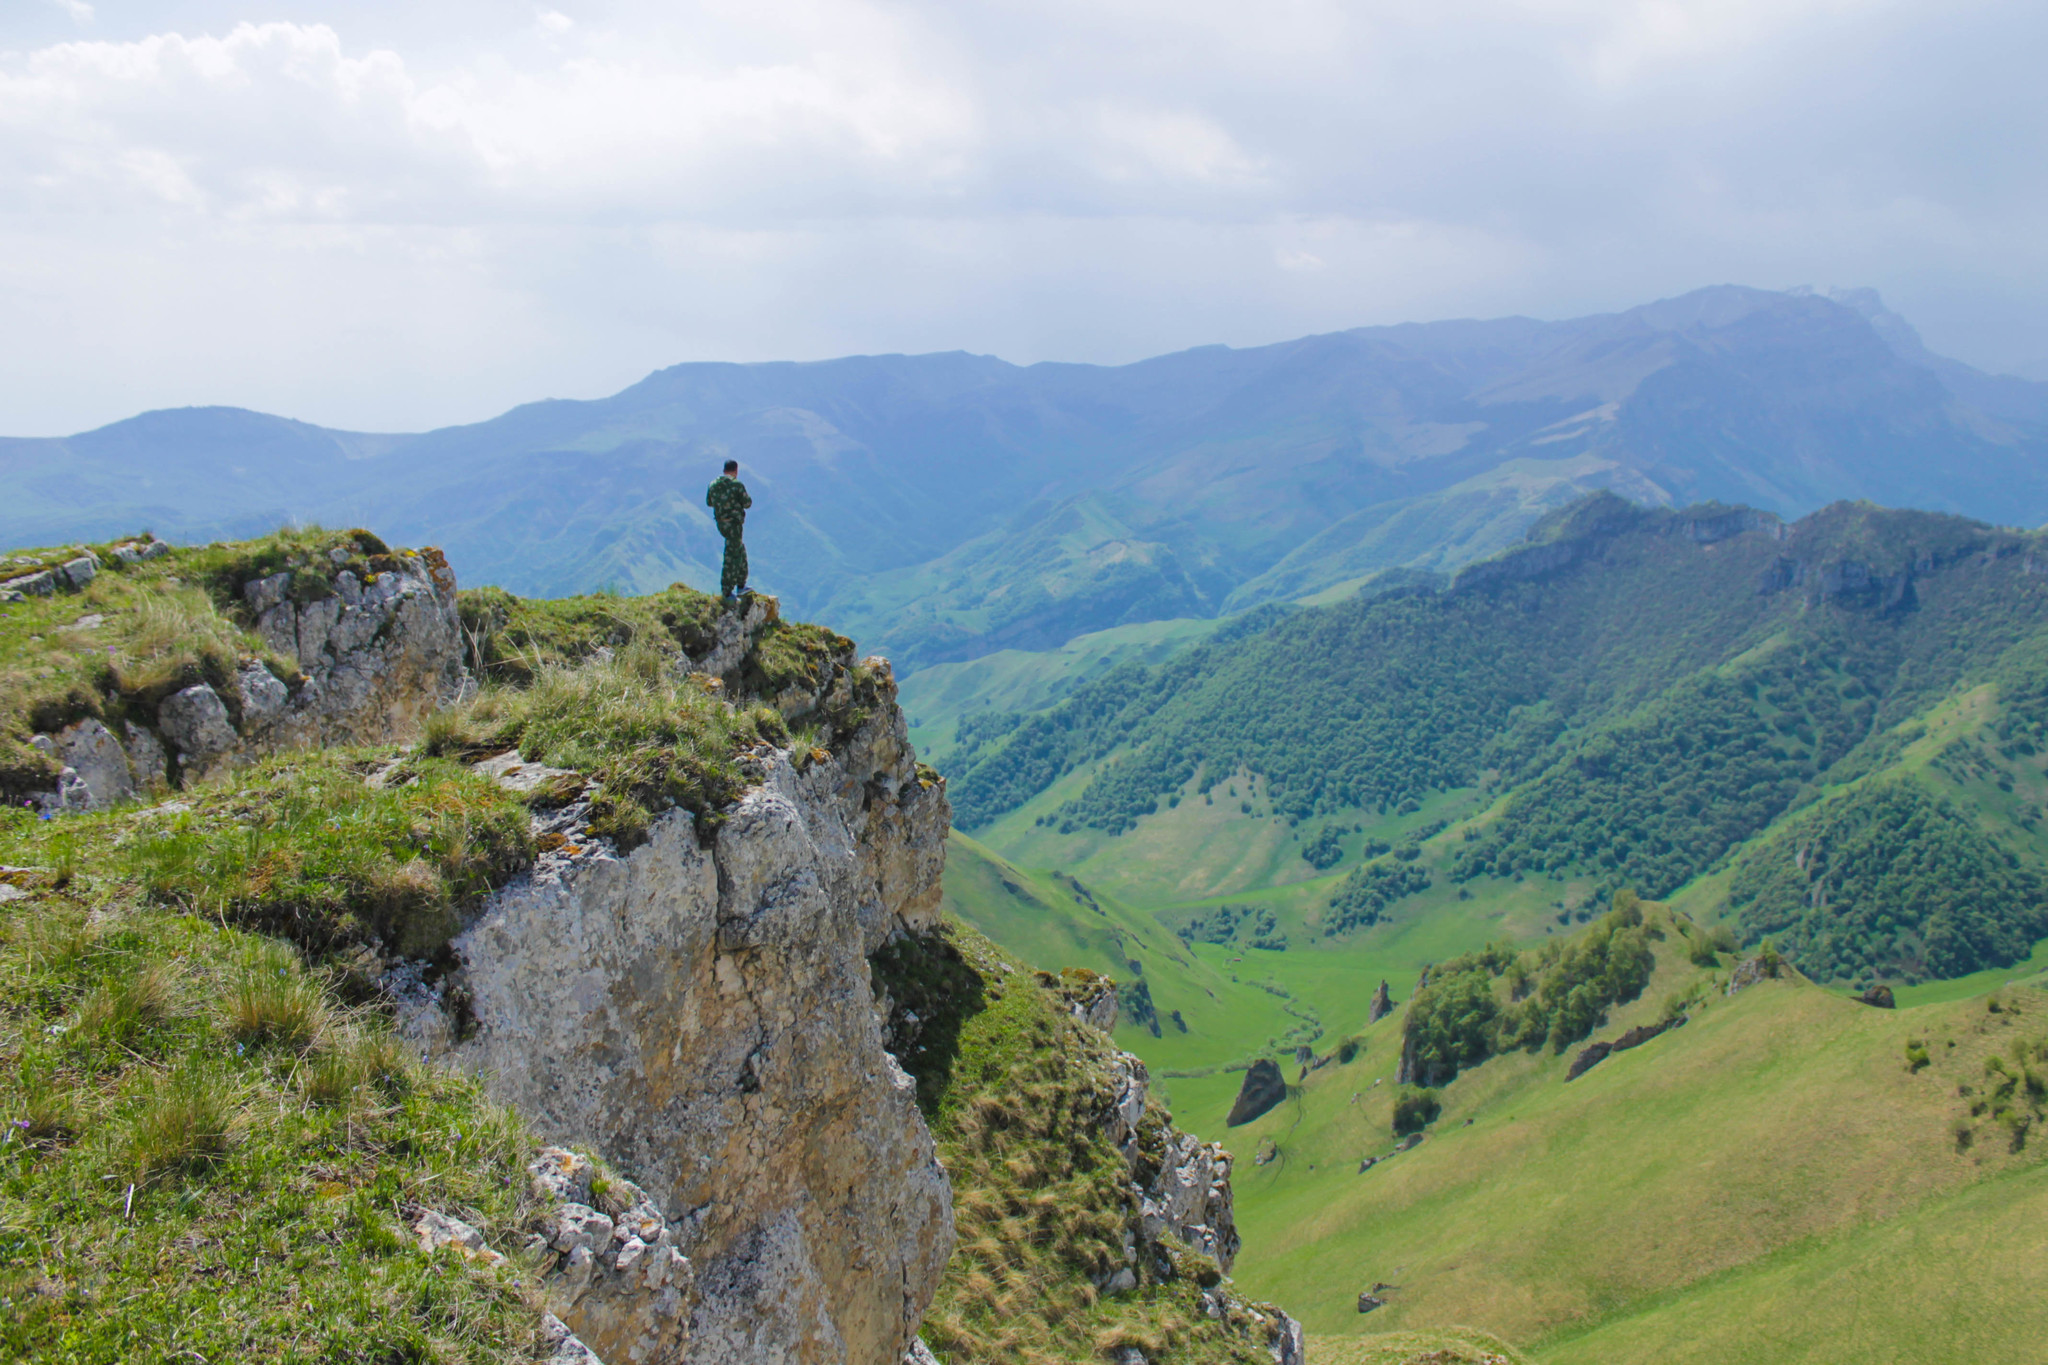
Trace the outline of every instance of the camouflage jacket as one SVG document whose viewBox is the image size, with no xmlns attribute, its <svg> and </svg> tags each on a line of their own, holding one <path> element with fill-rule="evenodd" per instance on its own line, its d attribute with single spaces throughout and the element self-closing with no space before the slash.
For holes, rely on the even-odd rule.
<svg viewBox="0 0 2048 1365">
<path fill-rule="evenodd" d="M 712 509 L 715 520 L 722 532 L 729 526 L 737 526 L 743 522 L 746 510 L 751 507 L 751 499 L 744 484 L 734 476 L 721 474 L 707 489 L 706 505 Z"/>
</svg>

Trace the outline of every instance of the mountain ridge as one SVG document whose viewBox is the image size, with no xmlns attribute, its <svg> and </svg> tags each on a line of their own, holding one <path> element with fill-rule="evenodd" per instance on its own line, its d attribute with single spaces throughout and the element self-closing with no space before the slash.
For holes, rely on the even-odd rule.
<svg viewBox="0 0 2048 1365">
<path fill-rule="evenodd" d="M 483 422 L 412 434 L 348 433 L 229 408 L 165 410 L 66 438 L 0 440 L 0 467 L 23 493 L 0 517 L 0 541 L 43 543 L 151 529 L 174 541 L 242 534 L 289 519 L 386 526 L 411 539 L 432 535 L 480 580 L 523 592 L 647 590 L 715 577 L 719 546 L 692 474 L 735 456 L 758 494 L 749 540 L 763 587 L 889 651 L 904 671 L 1007 647 L 1050 648 L 1087 631 L 1327 591 L 1374 570 L 1420 561 L 1447 568 L 1501 547 L 1550 507 L 1605 486 L 1649 502 L 1746 501 L 1792 517 L 1844 496 L 2035 523 L 2048 518 L 2048 385 L 1983 374 L 1927 352 L 1911 328 L 1866 291 L 1831 297 L 1718 286 L 1627 311 L 1556 322 L 1510 317 L 1352 329 L 1251 348 L 1201 347 L 1118 366 L 1009 362 L 965 352 L 753 364 L 695 362 L 664 368 L 605 398 L 527 403 Z"/>
</svg>

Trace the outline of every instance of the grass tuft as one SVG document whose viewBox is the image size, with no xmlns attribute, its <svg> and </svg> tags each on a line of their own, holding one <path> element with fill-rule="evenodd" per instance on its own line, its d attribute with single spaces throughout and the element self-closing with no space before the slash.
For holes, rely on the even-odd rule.
<svg viewBox="0 0 2048 1365">
<path fill-rule="evenodd" d="M 456 929 L 459 910 L 530 864 L 533 848 L 526 808 L 516 796 L 448 761 L 408 758 L 404 783 L 371 789 L 362 779 L 378 762 L 374 754 L 325 751 L 273 758 L 192 795 L 189 812 L 151 813 L 137 822 L 117 815 L 82 817 L 64 822 L 94 851 L 93 876 L 103 886 L 130 886 L 157 903 L 230 919 L 318 952 L 373 942 L 403 956 L 430 957 Z"/>
<path fill-rule="evenodd" d="M 748 784 L 737 754 L 763 739 L 786 734 L 772 709 L 737 712 L 690 681 L 664 670 L 661 656 L 650 648 L 633 646 L 608 659 L 595 656 L 574 667 L 544 662 L 529 670 L 527 686 L 489 688 L 468 702 L 431 719 L 422 748 L 427 754 L 472 755 L 517 748 L 526 761 L 581 771 L 601 786 L 592 803 L 591 830 L 628 850 L 644 842 L 653 820 L 668 809 L 688 809 L 711 829 Z"/>
<path fill-rule="evenodd" d="M 100 1042 L 119 1047 L 129 1047 L 142 1040 L 143 1035 L 169 1024 L 179 1004 L 179 981 L 174 965 L 166 961 L 155 961 L 96 986 L 83 1000 L 69 1038 L 79 1042 Z"/>
<path fill-rule="evenodd" d="M 291 952 L 268 946 L 253 957 L 227 996 L 225 1007 L 229 1032 L 238 1041 L 249 1046 L 275 1046 L 294 1051 L 308 1051 L 320 1040 L 328 1024 L 329 1006 L 319 984 L 303 974 Z"/>
<path fill-rule="evenodd" d="M 181 1066 L 165 1084 L 146 1072 L 139 1080 L 137 1108 L 123 1137 L 122 1150 L 126 1166 L 140 1180 L 219 1158 L 229 1152 L 238 1128 L 233 1086 L 223 1073 L 195 1059 Z"/>
</svg>

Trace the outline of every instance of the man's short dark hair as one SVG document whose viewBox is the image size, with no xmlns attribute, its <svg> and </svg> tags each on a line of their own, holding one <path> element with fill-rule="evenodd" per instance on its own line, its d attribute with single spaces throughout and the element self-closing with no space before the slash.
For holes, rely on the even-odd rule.
<svg viewBox="0 0 2048 1365">
<path fill-rule="evenodd" d="M 737 472 L 739 466 L 736 459 L 728 459 L 724 464 L 723 471 L 728 474 L 732 474 Z"/>
</svg>

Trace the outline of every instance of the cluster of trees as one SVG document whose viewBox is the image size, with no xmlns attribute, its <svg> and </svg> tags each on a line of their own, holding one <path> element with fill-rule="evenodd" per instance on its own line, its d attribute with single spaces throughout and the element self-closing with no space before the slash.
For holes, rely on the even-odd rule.
<svg viewBox="0 0 2048 1365">
<path fill-rule="evenodd" d="M 1314 838 L 1305 843 L 1301 851 L 1302 858 L 1318 870 L 1326 870 L 1337 865 L 1343 858 L 1341 839 L 1343 831 L 1341 827 L 1327 824 Z"/>
<path fill-rule="evenodd" d="M 1158 715 L 1177 698 L 1194 692 L 1238 655 L 1244 641 L 1257 638 L 1291 614 L 1287 608 L 1267 606 L 1248 613 L 1218 629 L 1209 639 L 1151 668 L 1130 660 L 1079 686 L 1062 703 L 1012 726 L 1003 720 L 963 718 L 967 738 L 976 742 L 962 760 L 950 793 L 958 825 L 976 829 L 1023 804 L 1069 772 L 1132 742 L 1141 742 Z M 992 744 L 994 728 L 1001 728 L 1008 740 Z M 1187 780 L 1185 775 L 1157 791 L 1160 795 Z"/>
<path fill-rule="evenodd" d="M 2048 929 L 2043 879 L 1954 808 L 1909 777 L 1869 782 L 1806 813 L 1740 863 L 1730 881 L 1730 898 L 1747 939 L 1769 936 L 1806 975 L 1821 980 L 1854 980 L 1883 975 L 1917 979 L 1958 975 L 2017 962 Z"/>
<path fill-rule="evenodd" d="M 1288 945 L 1287 936 L 1280 930 L 1274 911 L 1262 906 L 1224 904 L 1194 914 L 1174 931 L 1185 941 L 1226 944 L 1242 940 L 1248 941 L 1251 947 L 1272 951 L 1284 951 Z"/>
<path fill-rule="evenodd" d="M 1440 789 L 1474 782 L 1481 750 L 1518 702 L 1528 700 L 1529 677 L 1493 630 L 1447 626 L 1444 614 L 1490 616 L 1484 605 L 1421 592 L 1406 592 L 1304 614 L 1282 622 L 1222 660 L 1201 686 L 1177 696 L 1137 731 L 1134 750 L 1101 773 L 1062 815 L 1079 824 L 1118 834 L 1155 809 L 1161 796 L 1194 779 L 1202 792 L 1241 769 L 1263 775 L 1274 814 L 1295 823 L 1321 813 L 1360 807 L 1386 811 Z"/>
<path fill-rule="evenodd" d="M 1875 702 L 1859 682 L 1812 656 L 1785 646 L 1740 673 L 1711 673 L 1686 681 L 1632 714 L 1577 739 L 1549 770 L 1515 794 L 1499 822 L 1460 852 L 1451 869 L 1454 879 L 1584 869 L 1611 885 L 1632 884 L 1652 896 L 1667 895 L 1782 814 L 1811 780 L 1846 753 L 1868 731 Z"/>
<path fill-rule="evenodd" d="M 1498 944 L 1451 960 L 1431 970 L 1409 1006 L 1403 1033 L 1404 1074 L 1427 1087 L 1439 1086 L 1498 1053 L 1549 1046 L 1557 1053 L 1591 1035 L 1610 1007 L 1636 999 L 1648 983 L 1655 966 L 1641 904 L 1631 891 L 1616 894 L 1613 909 L 1568 942 L 1552 942 L 1533 952 L 1519 953 Z"/>
<path fill-rule="evenodd" d="M 1427 890 L 1432 884 L 1429 873 L 1411 861 L 1380 860 L 1358 867 L 1348 874 L 1333 898 L 1324 922 L 1325 937 L 1376 924 L 1389 906 L 1403 897 Z"/>
</svg>

